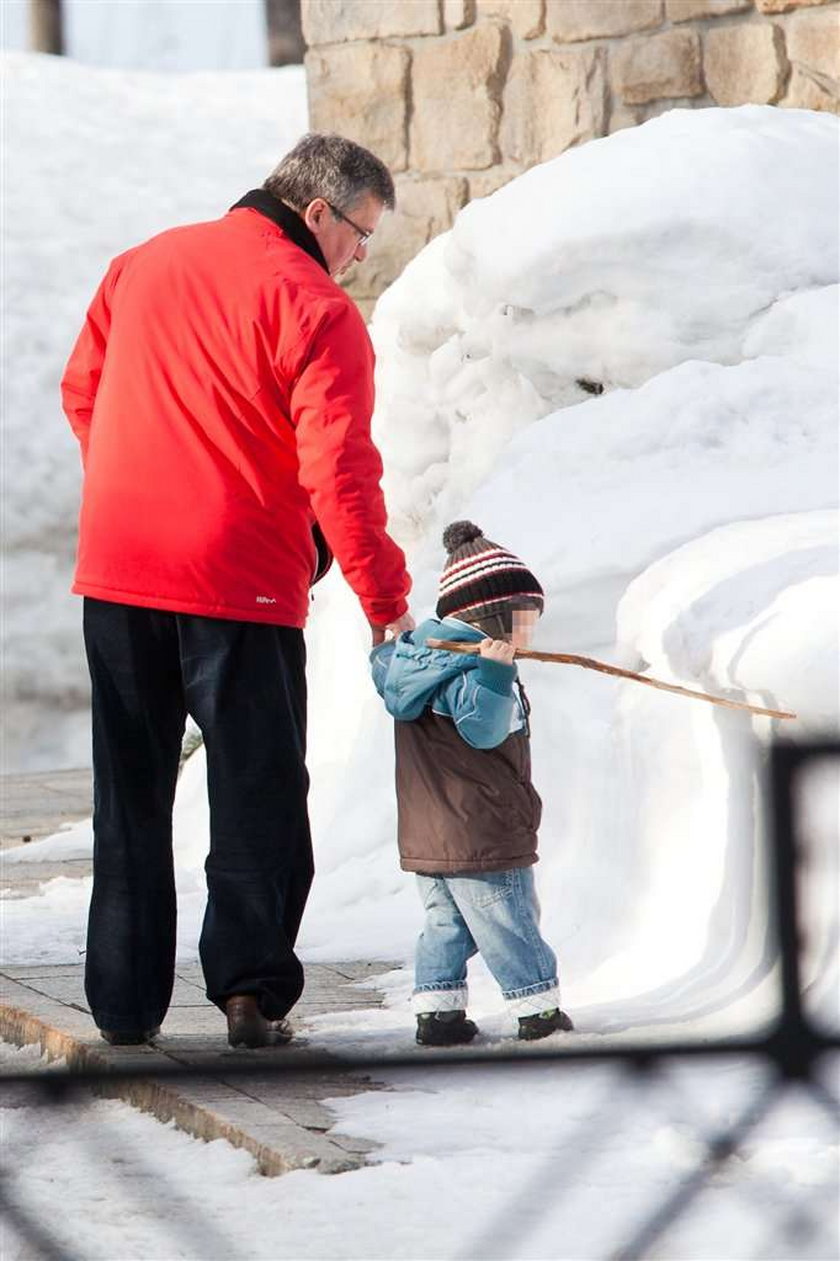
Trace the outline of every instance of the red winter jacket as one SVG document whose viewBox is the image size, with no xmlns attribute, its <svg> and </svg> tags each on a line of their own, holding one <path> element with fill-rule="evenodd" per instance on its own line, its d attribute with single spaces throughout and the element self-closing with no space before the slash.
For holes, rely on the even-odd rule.
<svg viewBox="0 0 840 1261">
<path fill-rule="evenodd" d="M 373 353 L 363 320 L 351 300 L 330 278 L 315 238 L 297 216 L 265 193 L 254 193 L 220 220 L 170 230 L 114 259 L 96 295 L 61 382 L 64 409 L 81 446 L 85 471 L 75 592 L 103 600 L 223 618 L 303 627 L 316 563 L 312 526 L 316 519 L 370 622 L 383 626 L 403 614 L 410 584 L 402 552 L 385 532 L 386 515 L 379 483 L 383 466 L 369 434 L 373 397 Z"/>
</svg>

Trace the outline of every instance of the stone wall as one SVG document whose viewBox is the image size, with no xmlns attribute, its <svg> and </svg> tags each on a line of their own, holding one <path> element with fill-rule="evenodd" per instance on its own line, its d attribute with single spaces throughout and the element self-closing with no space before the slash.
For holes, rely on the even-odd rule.
<svg viewBox="0 0 840 1261">
<path fill-rule="evenodd" d="M 530 166 L 553 157 L 572 145 L 639 123 L 671 108 L 764 103 L 837 112 L 840 83 L 840 3 L 836 0 L 302 0 L 311 125 L 314 130 L 337 131 L 367 145 L 388 163 L 397 182 L 398 211 L 384 220 L 368 261 L 353 269 L 346 286 L 367 314 L 376 298 L 427 241 L 450 226 L 458 210 L 471 198 L 484 196 Z"/>
</svg>

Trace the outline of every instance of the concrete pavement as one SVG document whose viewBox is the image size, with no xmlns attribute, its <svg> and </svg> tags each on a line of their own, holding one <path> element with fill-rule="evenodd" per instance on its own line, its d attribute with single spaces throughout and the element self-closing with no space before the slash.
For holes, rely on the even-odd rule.
<svg viewBox="0 0 840 1261">
<path fill-rule="evenodd" d="M 271 1063 L 282 1063 L 285 1047 L 233 1051 L 227 1046 L 224 1016 L 205 998 L 199 966 L 179 966 L 172 1004 L 159 1038 L 149 1047 L 110 1047 L 99 1038 L 84 997 L 82 963 L 53 966 L 37 965 L 0 968 L 0 1038 L 18 1045 L 37 1044 L 51 1058 L 65 1058 L 68 1064 L 104 1070 L 115 1067 L 137 1067 L 137 1079 L 107 1083 L 97 1091 L 125 1100 L 203 1140 L 222 1138 L 252 1153 L 262 1174 L 277 1175 L 302 1167 L 337 1173 L 361 1167 L 374 1143 L 330 1132 L 336 1120 L 322 1101 L 382 1087 L 336 1063 L 335 1072 L 270 1074 Z M 0 778 L 0 830 L 4 848 L 26 844 L 90 812 L 90 774 L 75 772 Z M 396 965 L 385 962 L 336 962 L 307 965 L 305 992 L 290 1018 L 297 1035 L 291 1046 L 306 1044 L 306 1022 L 318 1015 L 380 1006 L 383 996 L 377 989 L 358 985 Z M 43 881 L 59 876 L 78 878 L 90 874 L 89 859 L 4 864 L 2 897 L 32 897 Z M 156 1080 L 141 1074 L 157 1066 L 187 1065 L 201 1071 L 188 1080 Z M 266 1066 L 266 1075 L 231 1076 L 230 1065 L 243 1063 L 243 1056 Z"/>
<path fill-rule="evenodd" d="M 104 1084 L 96 1092 L 123 1099 L 203 1140 L 222 1138 L 252 1153 L 262 1174 L 275 1175 L 304 1167 L 332 1173 L 358 1168 L 375 1145 L 362 1139 L 328 1133 L 336 1120 L 321 1100 L 379 1088 L 365 1076 L 349 1074 L 336 1060 L 335 1072 L 270 1074 L 272 1063 L 281 1068 L 286 1047 L 232 1051 L 227 1045 L 224 1017 L 205 999 L 199 966 L 179 967 L 172 1005 L 160 1035 L 151 1046 L 110 1047 L 99 1038 L 83 996 L 83 964 L 60 966 L 7 967 L 0 970 L 0 1037 L 17 1045 L 37 1044 L 51 1058 L 64 1058 L 69 1065 L 104 1070 L 115 1067 L 137 1069 L 138 1079 Z M 305 1021 L 318 1013 L 377 1007 L 383 998 L 377 990 L 355 985 L 389 966 L 385 963 L 309 964 L 304 995 L 291 1016 L 297 1035 L 291 1046 L 306 1044 Z M 176 1065 L 192 1066 L 198 1074 L 188 1079 L 164 1080 L 143 1076 L 144 1071 Z M 228 1071 L 245 1060 L 266 1066 L 266 1075 L 235 1076 Z"/>
</svg>

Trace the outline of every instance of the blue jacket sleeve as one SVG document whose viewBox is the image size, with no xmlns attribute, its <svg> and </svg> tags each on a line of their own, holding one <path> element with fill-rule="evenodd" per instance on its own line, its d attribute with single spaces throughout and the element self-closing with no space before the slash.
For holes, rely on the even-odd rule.
<svg viewBox="0 0 840 1261">
<path fill-rule="evenodd" d="M 386 678 L 395 647 L 395 641 L 391 640 L 375 647 L 370 654 L 371 671 L 374 684 L 380 696 L 384 696 Z"/>
<path fill-rule="evenodd" d="M 476 748 L 493 748 L 503 742 L 510 732 L 515 702 L 512 687 L 516 676 L 516 668 L 480 657 L 476 668 L 460 675 L 449 683 L 445 690 L 445 698 L 458 732 L 467 743 Z"/>
</svg>

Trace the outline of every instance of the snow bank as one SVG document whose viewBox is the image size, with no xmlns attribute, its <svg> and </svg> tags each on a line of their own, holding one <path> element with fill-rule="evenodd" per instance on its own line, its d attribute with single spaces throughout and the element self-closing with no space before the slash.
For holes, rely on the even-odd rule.
<svg viewBox="0 0 840 1261">
<path fill-rule="evenodd" d="M 837 281 L 837 121 L 827 115 L 750 106 L 726 110 L 672 111 L 645 124 L 566 152 L 462 210 L 452 231 L 422 252 L 378 303 L 371 328 L 381 356 L 378 419 L 394 513 L 408 537 L 418 537 L 432 520 L 452 515 L 453 507 L 482 482 L 512 433 L 551 411 L 585 400 L 578 379 L 601 382 L 607 390 L 638 386 L 667 369 L 694 359 L 725 364 L 740 362 L 753 322 L 782 295 Z"/>
<path fill-rule="evenodd" d="M 719 694 L 733 690 L 753 696 L 756 705 L 780 699 L 801 715 L 797 727 L 785 727 L 788 735 L 800 730 L 815 737 L 840 727 L 837 645 L 840 640 L 838 585 L 838 522 L 836 512 L 806 512 L 726 525 L 675 550 L 629 585 L 618 609 L 618 634 L 660 675 L 695 678 Z"/>
<path fill-rule="evenodd" d="M 837 730 L 832 620 L 826 613 L 836 575 L 837 365 L 837 122 L 807 113 L 750 108 L 681 112 L 567 153 L 463 210 L 451 233 L 432 242 L 377 304 L 372 326 L 379 353 L 378 431 L 395 519 L 410 549 L 418 614 L 434 604 L 442 523 L 462 514 L 525 557 L 547 589 L 538 647 L 591 651 L 687 684 L 799 712 L 799 731 Z M 559 950 L 568 999 L 585 1025 L 762 1019 L 774 998 L 768 982 L 760 743 L 770 735 L 769 722 L 560 667 L 526 665 L 521 669 L 532 698 L 535 780 L 545 800 L 539 874 L 547 931 Z M 373 940 L 392 956 L 410 952 L 419 917 L 394 870 L 389 725 L 354 679 L 363 668 L 363 638 L 347 632 L 353 601 L 335 586 L 323 594 L 312 629 L 314 815 L 322 862 L 303 932 L 307 949 L 323 957 L 335 943 L 335 922 L 350 950 Z M 578 377 L 601 381 L 606 393 L 593 398 L 574 385 Z M 825 808 L 825 785 L 808 808 Z"/>
<path fill-rule="evenodd" d="M 173 75 L 92 70 L 60 57 L 5 53 L 1 60 L 5 101 L 3 207 L 5 418 L 3 477 L 4 587 L 3 666 L 8 679 L 7 758 L 11 768 L 23 759 L 30 770 L 88 763 L 87 718 L 66 723 L 66 712 L 85 704 L 87 683 L 80 636 L 81 602 L 70 594 L 80 482 L 78 450 L 61 411 L 57 384 L 88 304 L 111 256 L 173 224 L 219 216 L 245 191 L 258 184 L 308 127 L 303 67 L 242 73 Z"/>
</svg>

